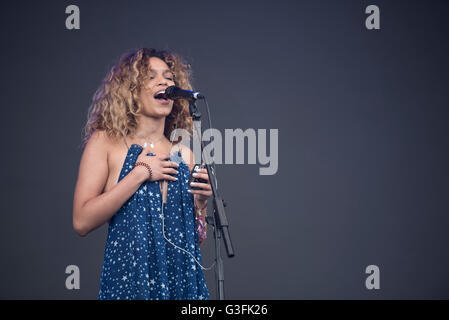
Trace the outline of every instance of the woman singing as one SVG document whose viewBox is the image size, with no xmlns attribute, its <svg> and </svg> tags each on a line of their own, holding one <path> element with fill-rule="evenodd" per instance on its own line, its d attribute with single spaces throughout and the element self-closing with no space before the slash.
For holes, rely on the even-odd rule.
<svg viewBox="0 0 449 320">
<path fill-rule="evenodd" d="M 147 48 L 143 48 L 123 56 L 107 75 L 94 95 L 88 115 L 83 144 L 84 149 L 81 159 L 74 197 L 73 212 L 73 225 L 76 232 L 83 237 L 108 221 L 109 225 L 100 282 L 99 299 L 210 299 L 202 268 L 200 245 L 207 235 L 205 221 L 207 200 L 212 193 L 206 169 L 201 169 L 196 176 L 207 181 L 195 184 L 196 190 L 191 190 L 188 184 L 189 175 L 195 163 L 192 151 L 178 140 L 170 142 L 171 134 L 177 127 L 192 132 L 193 124 L 189 114 L 187 101 L 166 99 L 161 93 L 169 86 L 175 85 L 184 89 L 191 90 L 189 66 L 176 54 Z"/>
</svg>

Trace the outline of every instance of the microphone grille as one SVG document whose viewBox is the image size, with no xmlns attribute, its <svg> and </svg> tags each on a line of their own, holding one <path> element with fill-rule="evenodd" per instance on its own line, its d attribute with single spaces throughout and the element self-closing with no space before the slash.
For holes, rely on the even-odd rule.
<svg viewBox="0 0 449 320">
<path fill-rule="evenodd" d="M 167 87 L 165 90 L 165 95 L 169 98 L 171 98 L 175 92 L 177 88 L 176 86 L 169 86 L 171 87 Z"/>
</svg>

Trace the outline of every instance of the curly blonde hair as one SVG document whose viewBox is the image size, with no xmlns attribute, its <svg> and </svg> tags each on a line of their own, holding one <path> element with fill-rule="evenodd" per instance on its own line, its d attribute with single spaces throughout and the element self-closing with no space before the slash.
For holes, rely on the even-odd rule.
<svg viewBox="0 0 449 320">
<path fill-rule="evenodd" d="M 88 111 L 87 122 L 84 128 L 84 137 L 82 143 L 82 149 L 96 130 L 104 130 L 110 138 L 115 139 L 135 134 L 138 122 L 137 118 L 142 108 L 139 93 L 149 75 L 149 61 L 151 57 L 158 57 L 167 64 L 174 77 L 175 85 L 184 89 L 193 90 L 190 81 L 192 73 L 191 66 L 183 61 L 178 54 L 164 50 L 159 51 L 152 48 L 140 48 L 140 49 L 124 54 L 108 73 L 93 96 L 92 103 Z M 172 112 L 165 118 L 164 136 L 170 139 L 171 132 L 176 128 L 186 129 L 191 135 L 193 124 L 189 111 L 189 103 L 184 100 L 174 100 Z M 179 142 L 183 137 L 179 137 L 175 142 Z"/>
</svg>

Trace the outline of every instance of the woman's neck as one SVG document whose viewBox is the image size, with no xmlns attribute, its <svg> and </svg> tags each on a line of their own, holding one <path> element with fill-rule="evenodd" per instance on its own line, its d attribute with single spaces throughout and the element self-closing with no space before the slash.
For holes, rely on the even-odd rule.
<svg viewBox="0 0 449 320">
<path fill-rule="evenodd" d="M 165 118 L 155 118 L 145 117 L 141 116 L 138 120 L 138 125 L 135 134 L 136 137 L 142 137 L 154 140 L 161 139 L 164 134 L 165 122 Z"/>
</svg>

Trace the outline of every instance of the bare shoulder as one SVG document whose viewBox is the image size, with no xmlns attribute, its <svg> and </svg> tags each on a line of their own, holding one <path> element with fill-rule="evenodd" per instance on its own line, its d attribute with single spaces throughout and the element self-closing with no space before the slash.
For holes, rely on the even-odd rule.
<svg viewBox="0 0 449 320">
<path fill-rule="evenodd" d="M 86 144 L 81 159 L 80 168 L 86 176 L 94 172 L 101 167 L 102 170 L 107 169 L 108 161 L 108 155 L 111 143 L 110 139 L 104 130 L 97 130 L 93 132 Z"/>
<path fill-rule="evenodd" d="M 86 148 L 90 143 L 91 147 L 93 145 L 96 147 L 100 147 L 104 148 L 108 145 L 110 144 L 111 140 L 108 136 L 105 130 L 97 130 L 93 132 L 86 145 Z"/>
<path fill-rule="evenodd" d="M 96 130 L 91 136 L 88 141 L 85 148 L 85 152 L 93 152 L 98 156 L 107 159 L 112 148 L 117 144 L 112 138 L 108 136 L 105 130 Z"/>
</svg>

